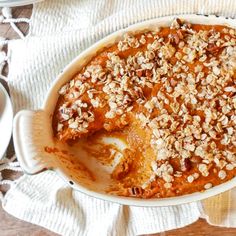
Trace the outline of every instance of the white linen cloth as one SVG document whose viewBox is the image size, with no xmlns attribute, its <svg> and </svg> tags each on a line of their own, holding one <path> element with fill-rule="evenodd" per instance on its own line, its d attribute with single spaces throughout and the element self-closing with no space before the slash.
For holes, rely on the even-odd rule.
<svg viewBox="0 0 236 236">
<path fill-rule="evenodd" d="M 232 0 L 200 0 L 196 1 L 180 0 L 83 0 L 50 0 L 34 5 L 33 14 L 31 19 L 29 36 L 24 40 L 14 40 L 9 43 L 9 72 L 8 79 L 15 112 L 24 109 L 36 109 L 40 107 L 47 91 L 54 79 L 61 69 L 83 50 L 99 39 L 114 31 L 125 27 L 136 22 L 166 15 L 188 13 L 213 14 L 234 17 L 236 13 L 236 3 Z M 68 186 L 51 170 L 34 176 L 24 175 L 13 184 L 3 200 L 3 208 L 9 213 L 23 220 L 37 224 L 63 235 L 133 235 L 154 233 L 182 227 L 195 221 L 202 215 L 211 223 L 224 226 L 236 226 L 236 205 L 232 200 L 236 190 L 232 190 L 203 202 L 204 207 L 199 203 L 184 204 L 179 206 L 151 208 L 130 207 L 95 199 L 73 190 Z"/>
</svg>

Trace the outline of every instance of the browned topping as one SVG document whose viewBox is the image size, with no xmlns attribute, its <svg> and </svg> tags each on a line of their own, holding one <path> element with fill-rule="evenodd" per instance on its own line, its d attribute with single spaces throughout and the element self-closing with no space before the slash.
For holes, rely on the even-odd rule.
<svg viewBox="0 0 236 236">
<path fill-rule="evenodd" d="M 125 158 L 117 165 L 112 175 L 119 183 L 120 188 L 129 189 L 130 194 L 141 197 L 161 197 L 178 195 L 210 188 L 215 185 L 234 177 L 236 162 L 236 134 L 235 130 L 236 120 L 236 86 L 235 81 L 236 59 L 236 35 L 235 30 L 220 26 L 191 25 L 176 19 L 169 28 L 163 28 L 156 31 L 135 35 L 126 34 L 118 43 L 97 56 L 73 79 L 62 87 L 59 92 L 60 97 L 54 117 L 55 131 L 58 138 L 65 141 L 91 135 L 95 132 L 103 130 L 111 132 L 115 130 L 125 133 L 130 150 L 138 149 L 138 154 L 132 150 L 129 154 L 124 153 Z M 135 164 L 134 153 L 141 156 L 145 164 Z M 180 185 L 184 181 L 189 190 Z M 130 138 L 129 132 L 134 132 L 134 137 Z M 126 195 L 127 191 L 121 191 L 120 195 Z M 193 182 L 198 184 L 191 187 Z"/>
</svg>

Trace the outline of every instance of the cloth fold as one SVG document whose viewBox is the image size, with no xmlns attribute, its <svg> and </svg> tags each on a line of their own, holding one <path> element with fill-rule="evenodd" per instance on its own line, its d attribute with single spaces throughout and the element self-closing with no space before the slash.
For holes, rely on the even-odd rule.
<svg viewBox="0 0 236 236">
<path fill-rule="evenodd" d="M 112 32 L 137 22 L 165 15 L 185 13 L 214 14 L 232 17 L 236 16 L 236 2 L 232 0 L 200 0 L 196 1 L 180 0 L 115 0 L 111 1 L 105 0 L 86 0 L 82 1 L 70 0 L 49 0 L 34 5 L 30 28 L 30 33 L 26 39 L 10 41 L 8 46 L 9 70 L 8 81 L 13 102 L 15 112 L 24 109 L 36 109 L 40 108 L 46 93 L 52 82 L 63 68 L 76 56 L 83 50 L 98 40 Z M 11 214 L 19 218 L 42 226 L 62 235 L 133 235 L 155 233 L 185 226 L 195 221 L 202 215 L 211 223 L 224 226 L 235 226 L 236 210 L 232 200 L 235 194 L 235 189 L 200 203 L 192 203 L 169 207 L 148 208 L 130 207 L 95 199 L 73 190 L 69 187 L 52 171 L 48 171 L 34 176 L 25 175 L 17 180 L 7 193 L 3 201 L 3 208 Z"/>
</svg>

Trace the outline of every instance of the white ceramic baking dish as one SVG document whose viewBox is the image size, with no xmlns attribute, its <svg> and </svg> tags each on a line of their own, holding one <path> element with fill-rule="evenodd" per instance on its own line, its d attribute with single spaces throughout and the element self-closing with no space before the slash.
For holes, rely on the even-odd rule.
<svg viewBox="0 0 236 236">
<path fill-rule="evenodd" d="M 0 82 L 0 160 L 3 158 L 9 144 L 11 138 L 13 121 L 13 111 L 11 101 L 6 90 Z"/>
<path fill-rule="evenodd" d="M 52 117 L 58 97 L 58 92 L 59 88 L 73 77 L 93 56 L 104 48 L 115 43 L 123 36 L 125 32 L 131 32 L 135 33 L 153 29 L 163 26 L 169 26 L 172 20 L 178 16 L 171 16 L 151 20 L 136 24 L 122 30 L 116 32 L 104 38 L 83 52 L 77 57 L 61 72 L 52 85 L 46 97 L 41 110 L 35 111 L 21 111 L 15 116 L 14 123 L 14 129 L 13 133 L 16 155 L 24 171 L 29 174 L 34 174 L 47 169 L 53 170 L 75 189 L 91 196 L 105 200 L 127 205 L 146 206 L 163 206 L 174 205 L 201 200 L 210 197 L 228 190 L 236 186 L 236 178 L 217 186 L 203 192 L 198 192 L 182 196 L 158 199 L 140 199 L 128 197 L 121 197 L 105 193 L 105 187 L 111 183 L 108 173 L 110 169 L 98 164 L 90 157 L 86 156 L 79 147 L 71 148 L 56 142 L 53 140 Z M 183 19 L 191 23 L 218 25 L 225 25 L 236 28 L 236 21 L 232 19 L 227 19 L 222 17 L 193 15 L 179 15 L 178 18 Z M 53 148 L 56 147 L 60 150 L 66 150 L 74 155 L 71 159 L 60 153 L 50 153 L 45 151 L 45 146 Z M 82 166 L 77 162 L 78 160 L 90 169 L 95 176 L 96 181 L 88 174 L 82 170 Z M 117 142 L 121 146 L 123 145 L 117 140 L 112 140 Z"/>
<path fill-rule="evenodd" d="M 42 1 L 44 0 L 0 0 L 0 7 L 13 7 L 27 5 L 35 3 Z"/>
</svg>

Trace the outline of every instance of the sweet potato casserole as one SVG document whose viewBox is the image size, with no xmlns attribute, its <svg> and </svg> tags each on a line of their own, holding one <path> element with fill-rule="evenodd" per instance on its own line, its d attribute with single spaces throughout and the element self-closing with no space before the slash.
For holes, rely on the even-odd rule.
<svg viewBox="0 0 236 236">
<path fill-rule="evenodd" d="M 236 79 L 236 30 L 224 26 L 214 25 L 194 25 L 177 19 L 172 22 L 170 27 L 159 28 L 154 31 L 139 33 L 134 35 L 126 34 L 118 43 L 106 48 L 92 59 L 78 74 L 60 89 L 60 94 L 53 118 L 53 127 L 56 138 L 63 142 L 72 143 L 80 139 L 87 139 L 89 144 L 88 150 L 104 136 L 117 137 L 125 142 L 127 147 L 123 150 L 118 150 L 114 145 L 100 146 L 100 153 L 89 152 L 102 162 L 102 155 L 107 157 L 105 164 L 111 164 L 117 151 L 123 155 L 114 167 L 111 177 L 114 181 L 114 185 L 109 189 L 110 193 L 125 196 L 133 196 L 143 198 L 155 197 L 160 198 L 181 195 L 205 190 L 222 183 L 234 177 L 236 173 Z"/>
</svg>

